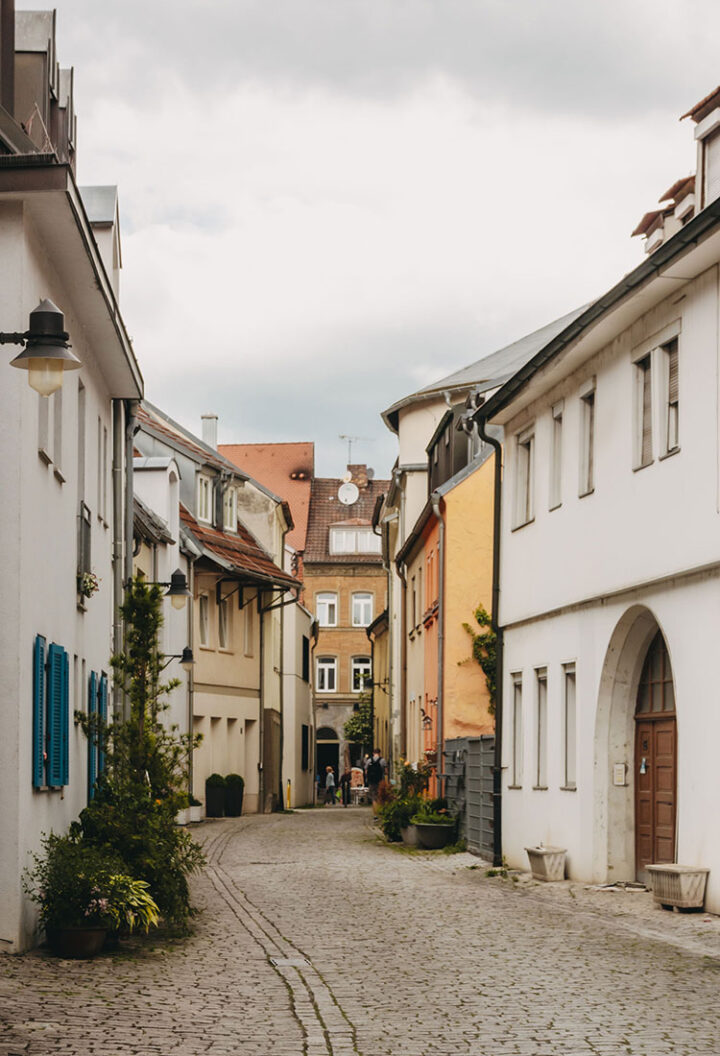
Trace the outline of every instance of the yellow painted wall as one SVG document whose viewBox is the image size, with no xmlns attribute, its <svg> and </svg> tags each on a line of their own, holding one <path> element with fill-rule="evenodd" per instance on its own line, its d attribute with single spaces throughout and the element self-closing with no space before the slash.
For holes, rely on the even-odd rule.
<svg viewBox="0 0 720 1056">
<path fill-rule="evenodd" d="M 492 733 L 494 728 L 493 718 L 487 712 L 489 698 L 482 669 L 471 657 L 472 641 L 462 625 L 465 621 L 475 628 L 474 611 L 481 603 L 490 613 L 492 597 L 492 552 L 494 457 L 490 458 L 444 497 L 446 529 L 445 604 L 445 663 L 444 692 L 445 710 L 444 733 L 445 739 Z"/>
</svg>

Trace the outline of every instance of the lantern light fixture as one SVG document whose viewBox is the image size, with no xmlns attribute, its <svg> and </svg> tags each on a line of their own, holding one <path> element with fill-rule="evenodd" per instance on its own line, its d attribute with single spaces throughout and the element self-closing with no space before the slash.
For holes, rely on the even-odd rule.
<svg viewBox="0 0 720 1056">
<path fill-rule="evenodd" d="M 29 386 L 46 398 L 62 386 L 64 370 L 80 369 L 82 363 L 70 349 L 68 332 L 64 328 L 64 315 L 51 300 L 43 299 L 29 315 L 29 329 L 24 333 L 0 333 L 0 344 L 19 344 L 25 346 L 22 352 L 11 361 L 11 366 L 27 370 Z"/>
</svg>

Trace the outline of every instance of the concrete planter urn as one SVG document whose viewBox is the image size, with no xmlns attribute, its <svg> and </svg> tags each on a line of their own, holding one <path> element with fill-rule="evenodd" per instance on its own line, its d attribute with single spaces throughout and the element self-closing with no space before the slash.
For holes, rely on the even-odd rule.
<svg viewBox="0 0 720 1056">
<path fill-rule="evenodd" d="M 556 882 L 564 879 L 566 849 L 546 846 L 539 846 L 525 849 L 529 859 L 531 871 L 533 878 L 545 882 Z"/>
<path fill-rule="evenodd" d="M 189 823 L 196 823 L 202 821 L 202 807 L 201 803 L 196 805 L 192 805 L 188 808 L 189 818 Z"/>
<path fill-rule="evenodd" d="M 672 863 L 670 864 L 651 864 L 646 867 L 649 874 L 654 901 L 669 911 L 674 907 L 681 909 L 700 909 L 704 906 L 706 885 L 709 869 L 704 867 L 686 866 Z"/>
<path fill-rule="evenodd" d="M 419 844 L 418 841 L 418 834 L 416 825 L 409 824 L 400 829 L 402 841 L 405 846 L 413 848 L 417 848 Z"/>
<path fill-rule="evenodd" d="M 423 823 L 415 822 L 413 827 L 416 828 L 418 844 L 421 848 L 428 849 L 440 849 L 448 845 L 452 837 L 454 830 L 454 824 Z"/>
</svg>

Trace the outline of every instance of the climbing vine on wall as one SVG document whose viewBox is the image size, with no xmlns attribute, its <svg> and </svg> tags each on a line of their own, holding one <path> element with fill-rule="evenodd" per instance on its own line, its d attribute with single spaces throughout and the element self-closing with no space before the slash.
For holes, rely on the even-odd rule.
<svg viewBox="0 0 720 1056">
<path fill-rule="evenodd" d="M 488 711 L 493 716 L 495 712 L 496 694 L 496 634 L 491 625 L 491 617 L 483 607 L 479 606 L 474 613 L 475 620 L 480 629 L 478 633 L 469 623 L 463 623 L 462 625 L 472 639 L 472 658 L 482 667 L 490 699 Z"/>
</svg>

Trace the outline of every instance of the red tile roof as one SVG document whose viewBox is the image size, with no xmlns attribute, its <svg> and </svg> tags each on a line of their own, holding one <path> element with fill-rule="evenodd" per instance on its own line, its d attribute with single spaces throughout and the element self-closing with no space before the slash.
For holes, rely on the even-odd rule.
<svg viewBox="0 0 720 1056">
<path fill-rule="evenodd" d="M 181 503 L 180 510 L 180 518 L 184 528 L 188 530 L 202 549 L 204 556 L 210 560 L 220 559 L 222 569 L 230 565 L 230 571 L 242 578 L 256 582 L 268 582 L 281 587 L 300 587 L 299 581 L 278 567 L 269 555 L 246 528 L 238 522 L 238 534 L 220 531 L 210 526 L 199 523 Z"/>
<path fill-rule="evenodd" d="M 136 417 L 139 422 L 164 437 L 171 440 L 176 444 L 180 444 L 191 453 L 202 459 L 204 463 L 221 468 L 226 468 L 226 461 L 210 448 L 192 438 L 188 432 L 175 429 L 164 418 L 150 412 L 145 405 L 141 404 L 137 407 Z"/>
<path fill-rule="evenodd" d="M 678 202 L 688 194 L 693 193 L 695 185 L 695 175 L 690 175 L 677 180 L 661 197 L 658 201 L 661 203 L 668 201 Z"/>
<path fill-rule="evenodd" d="M 648 235 L 657 225 L 658 221 L 669 211 L 661 209 L 648 212 L 644 215 L 632 233 L 632 237 L 639 235 Z"/>
<path fill-rule="evenodd" d="M 689 110 L 681 116 L 680 121 L 690 116 L 697 124 L 714 109 L 720 105 L 720 86 L 715 89 Z"/>
<path fill-rule="evenodd" d="M 380 554 L 329 554 L 329 530 L 331 525 L 350 524 L 370 526 L 377 497 L 388 490 L 391 481 L 371 479 L 363 486 L 363 467 L 353 467 L 354 472 L 353 481 L 359 486 L 358 500 L 350 506 L 343 505 L 338 498 L 338 491 L 344 480 L 332 478 L 320 478 L 313 481 L 312 486 L 305 558 L 305 565 L 313 562 L 352 565 L 362 564 L 377 565 L 383 560 Z"/>
<path fill-rule="evenodd" d="M 295 527 L 286 536 L 287 543 L 299 551 L 304 551 L 306 543 L 311 485 L 314 474 L 314 444 L 310 442 L 293 442 L 289 443 L 237 444 L 219 445 L 219 453 L 257 481 L 289 503 Z"/>
</svg>

